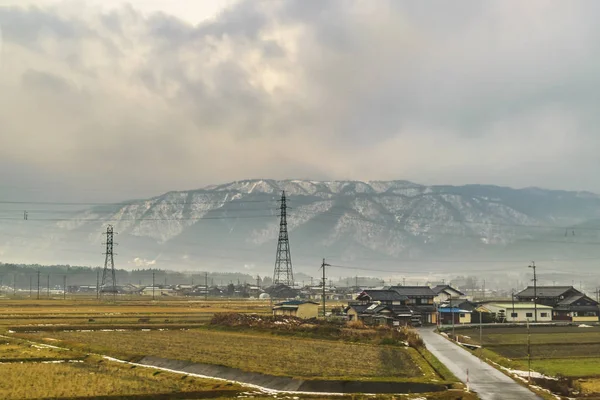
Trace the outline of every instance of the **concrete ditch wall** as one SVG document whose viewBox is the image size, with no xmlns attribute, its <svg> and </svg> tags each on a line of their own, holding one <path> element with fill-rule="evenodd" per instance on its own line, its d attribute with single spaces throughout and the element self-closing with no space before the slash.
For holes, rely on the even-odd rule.
<svg viewBox="0 0 600 400">
<path fill-rule="evenodd" d="M 147 356 L 138 362 L 139 364 L 188 373 L 229 380 L 258 386 L 278 391 L 329 393 L 418 393 L 444 391 L 448 388 L 443 385 L 423 383 L 401 382 L 340 381 L 320 380 L 303 380 L 286 377 L 273 376 L 259 373 L 248 372 L 232 368 L 222 366 L 167 359 L 151 356 Z"/>
</svg>

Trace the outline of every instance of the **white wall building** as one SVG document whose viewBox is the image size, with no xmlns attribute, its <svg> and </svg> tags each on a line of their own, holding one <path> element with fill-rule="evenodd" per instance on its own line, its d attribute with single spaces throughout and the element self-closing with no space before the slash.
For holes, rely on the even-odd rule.
<svg viewBox="0 0 600 400">
<path fill-rule="evenodd" d="M 149 287 L 144 288 L 141 293 L 142 295 L 151 296 L 154 294 L 154 296 L 169 295 L 175 295 L 175 291 L 173 289 L 156 287 L 149 286 Z"/>
<path fill-rule="evenodd" d="M 530 302 L 491 302 L 479 306 L 495 315 L 498 320 L 509 322 L 534 322 L 536 321 L 534 304 Z M 552 322 L 553 307 L 537 304 L 537 322 Z"/>
</svg>

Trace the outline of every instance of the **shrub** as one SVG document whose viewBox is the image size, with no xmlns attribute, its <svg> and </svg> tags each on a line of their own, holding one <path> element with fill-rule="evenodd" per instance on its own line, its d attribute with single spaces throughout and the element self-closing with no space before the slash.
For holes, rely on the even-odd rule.
<svg viewBox="0 0 600 400">
<path fill-rule="evenodd" d="M 346 325 L 348 328 L 357 329 L 367 329 L 367 327 L 364 323 L 363 321 L 358 320 L 354 320 L 346 323 Z"/>
</svg>

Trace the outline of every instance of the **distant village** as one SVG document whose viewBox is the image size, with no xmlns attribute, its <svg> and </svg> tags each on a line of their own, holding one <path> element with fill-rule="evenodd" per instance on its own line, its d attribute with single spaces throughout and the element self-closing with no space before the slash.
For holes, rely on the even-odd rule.
<svg viewBox="0 0 600 400">
<path fill-rule="evenodd" d="M 344 319 L 350 321 L 361 321 L 366 324 L 395 326 L 406 325 L 457 325 L 487 323 L 538 323 L 557 322 L 590 323 L 599 322 L 599 302 L 571 286 L 529 286 L 513 295 L 494 291 L 471 294 L 447 284 L 412 286 L 405 285 L 368 287 L 354 286 L 341 287 L 316 285 L 298 285 L 290 286 L 279 284 L 263 288 L 258 285 L 231 283 L 227 285 L 190 285 L 185 284 L 145 286 L 130 284 L 117 287 L 119 294 L 157 298 L 170 296 L 212 299 L 225 298 L 238 298 L 271 300 L 274 315 L 285 315 L 303 318 L 323 317 L 323 296 L 327 305 L 327 317 Z M 94 294 L 98 289 L 94 286 L 76 285 L 68 287 L 68 294 Z"/>
</svg>

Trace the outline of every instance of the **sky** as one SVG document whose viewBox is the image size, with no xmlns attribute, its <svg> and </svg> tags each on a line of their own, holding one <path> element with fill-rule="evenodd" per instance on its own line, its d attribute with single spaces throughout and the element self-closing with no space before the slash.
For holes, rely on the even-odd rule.
<svg viewBox="0 0 600 400">
<path fill-rule="evenodd" d="M 144 0 L 125 2 L 115 0 L 0 0 L 0 198 L 25 200 L 44 199 L 72 199 L 86 201 L 116 201 L 250 178 L 301 179 L 411 180 L 423 184 L 457 184 L 476 183 L 600 192 L 600 167 L 597 101 L 600 88 L 600 27 L 597 21 L 600 3 L 592 0 L 562 2 L 502 0 L 497 1 L 305 0 Z"/>
</svg>

